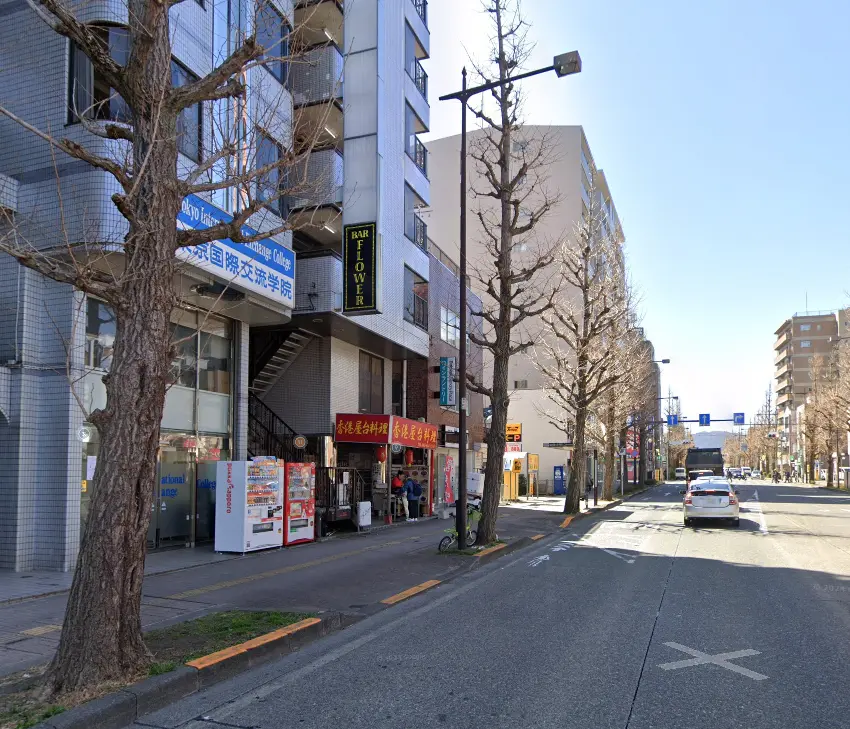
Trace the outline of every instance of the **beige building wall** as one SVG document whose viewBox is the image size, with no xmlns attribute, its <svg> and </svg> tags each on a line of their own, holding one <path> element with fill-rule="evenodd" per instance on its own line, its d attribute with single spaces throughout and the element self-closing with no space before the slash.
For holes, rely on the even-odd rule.
<svg viewBox="0 0 850 729">
<path fill-rule="evenodd" d="M 547 139 L 551 157 L 547 167 L 545 184 L 549 193 L 559 196 L 558 202 L 534 230 L 527 240 L 518 240 L 514 254 L 515 266 L 522 266 L 524 260 L 534 259 L 537 245 L 552 245 L 572 234 L 581 219 L 583 206 L 589 204 L 590 177 L 594 161 L 582 126 L 561 126 L 549 127 L 529 125 L 523 128 L 515 143 L 522 144 L 524 139 Z M 457 263 L 459 259 L 460 135 L 429 141 L 431 188 L 431 206 L 419 211 L 428 226 L 428 236 Z M 495 210 L 496 201 L 477 199 L 472 190 L 485 190 L 485 182 L 474 160 L 468 157 L 467 253 L 471 289 L 486 300 L 487 294 L 472 272 L 492 267 L 492 257 L 486 250 L 486 237 L 476 214 L 482 203 Z M 544 384 L 533 363 L 531 350 L 527 355 L 518 355 L 512 359 L 509 369 L 509 385 L 518 390 L 539 388 Z M 597 170 L 597 188 L 612 227 L 621 231 L 619 220 L 603 170 Z M 518 336 L 538 338 L 540 323 L 531 321 Z M 468 134 L 468 149 L 472 149 L 484 139 L 484 131 L 476 130 Z M 492 373 L 485 363 L 485 379 Z M 529 208 L 534 208 L 534 201 L 529 200 Z"/>
</svg>

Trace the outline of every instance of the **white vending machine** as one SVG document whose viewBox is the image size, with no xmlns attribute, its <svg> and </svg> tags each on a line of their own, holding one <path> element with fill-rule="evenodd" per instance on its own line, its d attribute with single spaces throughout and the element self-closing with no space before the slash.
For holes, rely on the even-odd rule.
<svg viewBox="0 0 850 729">
<path fill-rule="evenodd" d="M 221 552 L 235 552 L 240 553 L 283 546 L 283 488 L 281 463 L 270 457 L 257 457 L 250 461 L 222 461 L 217 463 L 215 550 Z"/>
</svg>

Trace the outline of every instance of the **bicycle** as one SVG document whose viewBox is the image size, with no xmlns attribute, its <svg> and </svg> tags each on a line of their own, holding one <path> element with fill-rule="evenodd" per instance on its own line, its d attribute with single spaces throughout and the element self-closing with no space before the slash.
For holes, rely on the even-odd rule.
<svg viewBox="0 0 850 729">
<path fill-rule="evenodd" d="M 470 547 L 474 546 L 477 540 L 477 531 L 471 528 L 473 520 L 477 521 L 477 519 L 473 519 L 473 515 L 480 516 L 480 514 L 473 506 L 468 509 L 466 528 L 466 546 Z M 458 531 L 453 527 L 452 529 L 445 530 L 448 536 L 442 538 L 438 545 L 438 552 L 443 552 L 448 550 L 458 543 Z"/>
</svg>

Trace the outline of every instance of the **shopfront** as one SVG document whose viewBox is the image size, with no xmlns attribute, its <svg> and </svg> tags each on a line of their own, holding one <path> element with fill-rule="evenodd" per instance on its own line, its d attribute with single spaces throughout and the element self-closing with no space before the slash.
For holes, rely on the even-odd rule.
<svg viewBox="0 0 850 729">
<path fill-rule="evenodd" d="M 235 331 L 237 323 L 204 311 L 179 309 L 172 315 L 174 351 L 172 362 L 173 383 L 167 392 L 161 428 L 158 458 L 158 475 L 148 536 L 149 548 L 192 544 L 212 540 L 214 531 L 216 462 L 231 458 L 233 431 L 233 391 L 235 380 Z M 114 318 L 107 305 L 90 297 L 87 302 L 86 354 L 84 359 L 87 370 L 80 389 L 87 413 L 105 405 L 106 393 L 102 378 L 110 369 L 115 332 Z M 93 479 L 99 448 L 98 434 L 94 426 L 85 425 L 78 434 L 82 447 L 81 504 L 81 536 L 84 530 L 95 485 Z"/>
<path fill-rule="evenodd" d="M 434 451 L 437 445 L 437 426 L 392 415 L 336 414 L 335 437 L 338 465 L 358 468 L 367 484 L 363 499 L 371 500 L 373 513 L 388 520 L 402 513 L 401 506 L 391 498 L 389 484 L 394 474 L 403 471 L 420 483 L 422 490 L 420 501 L 420 515 L 425 516 L 433 514 L 435 499 L 435 477 Z"/>
</svg>

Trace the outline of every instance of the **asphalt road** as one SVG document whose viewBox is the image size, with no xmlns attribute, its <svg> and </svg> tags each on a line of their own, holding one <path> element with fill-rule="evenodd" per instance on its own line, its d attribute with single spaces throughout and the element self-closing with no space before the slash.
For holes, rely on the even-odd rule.
<svg viewBox="0 0 850 729">
<path fill-rule="evenodd" d="M 684 529 L 677 484 L 662 485 L 511 556 L 370 617 L 295 654 L 221 684 L 143 719 L 139 726 L 198 729 L 218 726 L 315 729 L 328 727 L 591 728 L 849 727 L 850 723 L 850 494 L 805 487 L 751 482 L 741 485 L 741 527 L 704 524 Z"/>
</svg>

